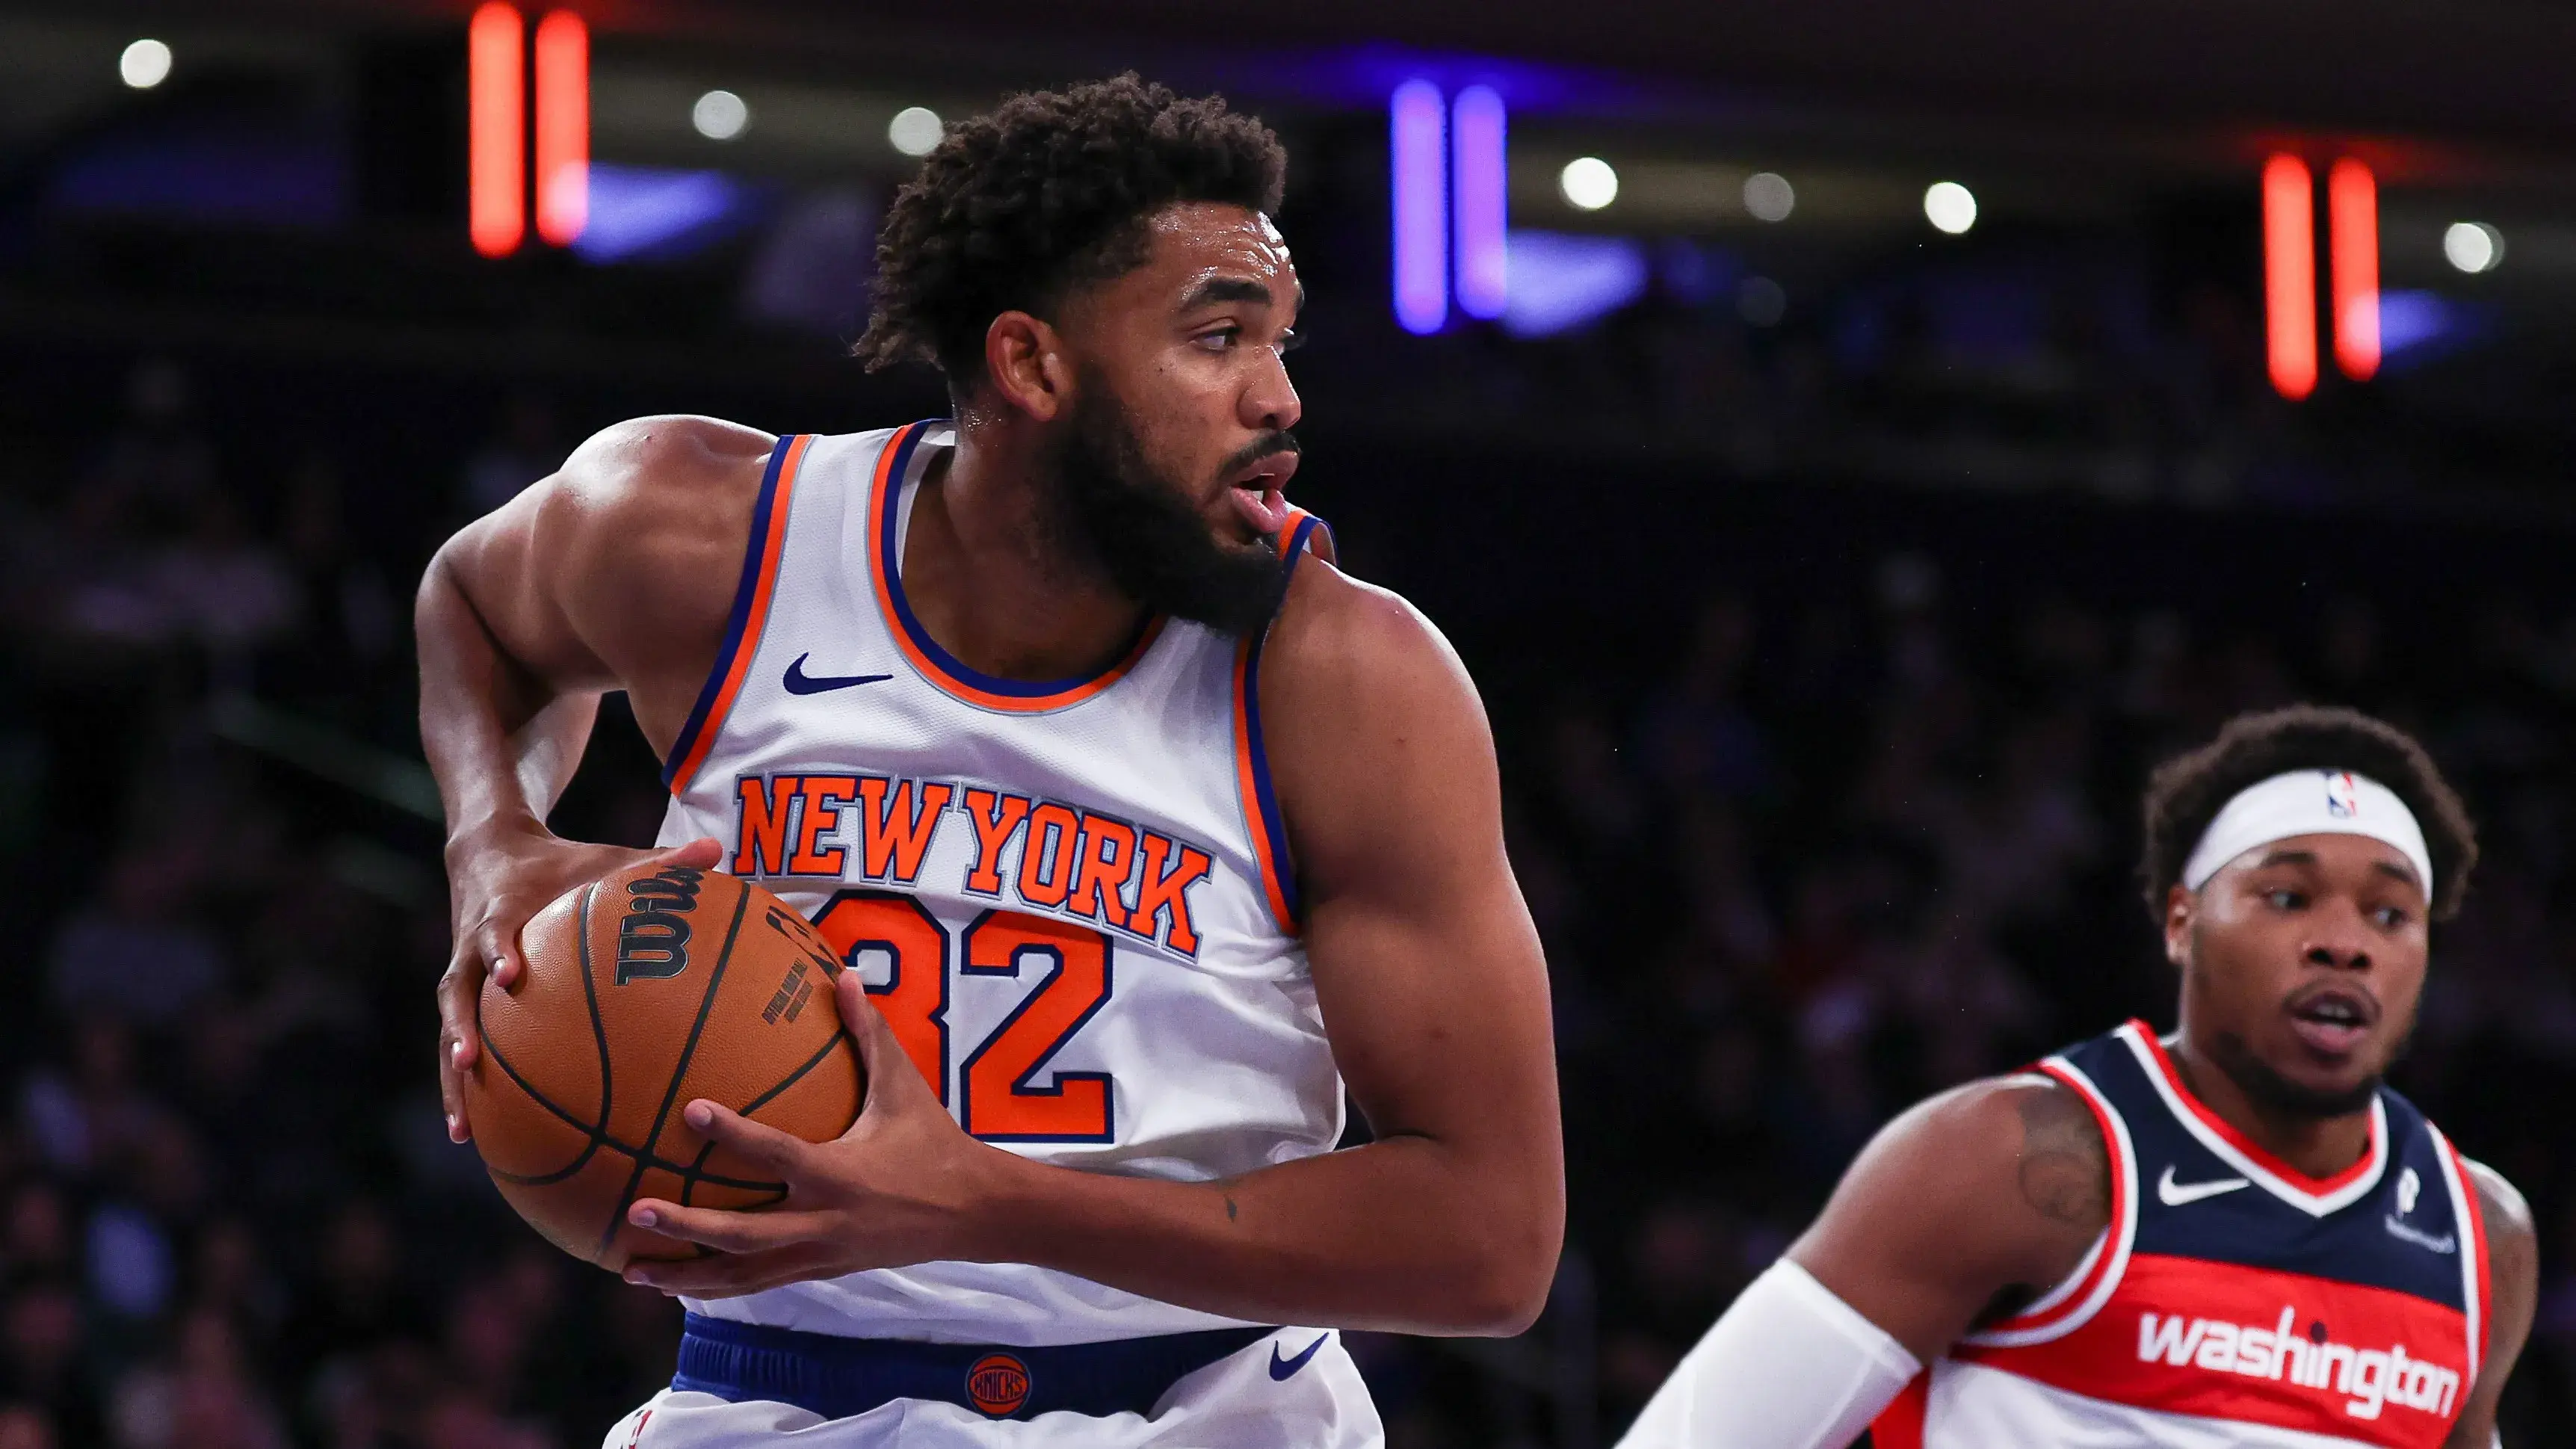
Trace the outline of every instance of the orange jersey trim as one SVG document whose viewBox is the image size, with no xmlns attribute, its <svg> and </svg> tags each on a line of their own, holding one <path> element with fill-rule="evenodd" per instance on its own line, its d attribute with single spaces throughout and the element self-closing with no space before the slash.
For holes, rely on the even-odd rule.
<svg viewBox="0 0 2576 1449">
<path fill-rule="evenodd" d="M 705 760 L 742 685 L 761 636 L 774 591 L 796 479 L 813 435 L 795 435 L 781 440 L 773 449 L 771 469 L 756 498 L 744 569 L 726 634 L 701 695 L 673 748 L 673 761 L 666 772 L 666 783 L 674 795 L 685 792 Z"/>
<path fill-rule="evenodd" d="M 1284 824 L 1269 771 L 1259 703 L 1259 670 L 1267 627 L 1245 638 L 1237 649 L 1233 685 L 1237 775 L 1239 794 L 1250 839 L 1259 863 L 1263 889 L 1275 922 L 1289 935 L 1301 933 L 1299 894 Z M 1288 571 L 1282 579 L 1282 601 L 1288 580 L 1320 521 L 1304 511 L 1292 508 L 1278 545 Z"/>
<path fill-rule="evenodd" d="M 1123 655 L 1107 669 L 1088 678 L 1042 683 L 1009 680 L 976 672 L 938 645 L 913 613 L 901 586 L 897 524 L 904 471 L 933 423 L 910 424 L 891 437 L 880 454 L 872 486 L 866 551 L 873 591 L 899 651 L 918 673 L 954 698 L 979 707 L 1005 712 L 1032 713 L 1064 708 L 1082 702 L 1113 686 L 1148 653 L 1163 631 L 1165 620 L 1160 614 L 1146 620 Z"/>
</svg>

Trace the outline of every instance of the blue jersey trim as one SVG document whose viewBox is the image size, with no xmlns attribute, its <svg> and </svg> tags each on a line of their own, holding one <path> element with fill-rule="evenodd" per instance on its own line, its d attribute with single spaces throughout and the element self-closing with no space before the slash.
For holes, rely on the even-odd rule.
<svg viewBox="0 0 2576 1449">
<path fill-rule="evenodd" d="M 902 580 L 897 527 L 905 479 L 918 446 L 936 423 L 936 419 L 906 428 L 878 499 L 876 537 L 878 563 L 897 626 L 934 667 L 957 681 L 987 693 L 1011 698 L 1038 699 L 1079 690 L 1132 662 L 1143 639 L 1160 623 L 1159 616 L 1145 616 L 1118 650 L 1111 665 L 1090 674 L 1054 681 L 1031 682 L 990 675 L 969 667 L 937 643 L 911 610 Z"/>
<path fill-rule="evenodd" d="M 1277 886 L 1291 918 L 1281 924 L 1293 930 L 1302 918 L 1302 900 L 1269 765 L 1259 703 L 1259 673 L 1268 631 L 1266 625 L 1251 641 L 1244 671 L 1243 698 L 1247 747 L 1253 780 L 1258 824 L 1270 846 L 1271 858 L 1276 861 Z M 1310 537 L 1321 521 L 1310 514 L 1297 524 L 1282 552 L 1285 560 L 1280 589 L 1282 602 L 1299 560 L 1305 555 Z"/>
<path fill-rule="evenodd" d="M 710 720 L 744 636 L 765 563 L 775 497 L 782 470 L 797 435 L 780 435 L 766 463 L 752 512 L 746 550 L 725 633 L 707 677 L 665 761 L 662 776 L 665 787 L 676 787 L 678 772 Z"/>
</svg>

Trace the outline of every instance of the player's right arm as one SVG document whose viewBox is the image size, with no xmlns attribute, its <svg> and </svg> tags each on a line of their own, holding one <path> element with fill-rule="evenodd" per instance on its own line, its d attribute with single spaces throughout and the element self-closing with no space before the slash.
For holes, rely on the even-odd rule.
<svg viewBox="0 0 2576 1449">
<path fill-rule="evenodd" d="M 1842 1449 L 1893 1399 L 1913 1373 L 1978 1325 L 2009 1315 L 2071 1273 L 2109 1222 L 2111 1168 L 2099 1128 L 2077 1094 L 2045 1078 L 2015 1077 L 1972 1084 L 1922 1102 L 1883 1129 L 1848 1169 L 1823 1212 L 1778 1265 L 1739 1298 L 1643 1412 L 1621 1449 L 1696 1449 L 1741 1444 L 1793 1449 Z"/>
<path fill-rule="evenodd" d="M 1792 1245 L 1787 1257 L 1900 1343 L 1917 1361 L 1930 1362 L 1985 1318 L 2006 1316 L 2071 1273 L 2109 1221 L 2111 1168 L 2099 1126 L 2075 1091 L 2042 1077 L 2015 1077 L 1979 1082 L 1926 1100 L 1884 1127 L 1848 1170 L 1817 1221 Z"/>
<path fill-rule="evenodd" d="M 465 1139 L 460 1074 L 474 1059 L 473 1004 L 488 971 L 508 986 L 516 977 L 518 927 L 563 889 L 632 861 L 642 852 L 560 840 L 544 822 L 580 760 L 604 692 L 623 688 L 655 749 L 667 753 L 719 647 L 746 546 L 752 502 L 774 438 L 707 418 L 664 417 L 622 423 L 588 440 L 556 473 L 453 537 L 431 561 L 416 599 L 422 739 L 445 806 L 454 937 L 452 960 L 439 986 L 441 1087 L 452 1138 Z M 695 842 L 679 858 L 712 866 L 710 844 Z"/>
</svg>

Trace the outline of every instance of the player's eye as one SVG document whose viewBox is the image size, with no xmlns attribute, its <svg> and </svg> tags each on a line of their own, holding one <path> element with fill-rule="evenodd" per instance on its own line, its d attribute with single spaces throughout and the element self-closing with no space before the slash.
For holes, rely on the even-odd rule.
<svg viewBox="0 0 2576 1449">
<path fill-rule="evenodd" d="M 2275 909 L 2287 911 L 2301 908 L 2305 903 L 2305 897 L 2299 892 L 2288 889 L 2276 889 L 2266 893 L 2265 900 Z"/>
<path fill-rule="evenodd" d="M 1231 348 L 1240 335 L 1241 328 L 1233 326 L 1226 326 L 1199 335 L 1192 339 L 1193 344 L 1212 352 L 1221 352 Z"/>
<path fill-rule="evenodd" d="M 1274 349 L 1282 355 L 1292 352 L 1305 345 L 1306 336 L 1295 328 L 1283 332 Z"/>
<path fill-rule="evenodd" d="M 2401 927 L 2409 918 L 2409 914 L 2402 908 L 2391 906 L 2384 906 L 2373 912 L 2374 919 L 2382 929 L 2392 931 Z"/>
</svg>

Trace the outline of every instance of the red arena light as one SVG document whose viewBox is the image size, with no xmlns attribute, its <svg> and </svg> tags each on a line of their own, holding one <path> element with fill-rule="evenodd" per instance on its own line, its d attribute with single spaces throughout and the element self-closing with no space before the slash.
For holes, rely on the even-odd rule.
<svg viewBox="0 0 2576 1449">
<path fill-rule="evenodd" d="M 577 239 L 586 225 L 589 124 L 587 29 L 580 17 L 567 9 L 550 12 L 538 26 L 534 37 L 536 218 L 538 234 L 547 242 L 562 247 Z"/>
<path fill-rule="evenodd" d="M 2268 358 L 2271 381 L 2284 398 L 2300 400 L 2312 393 L 2318 377 L 2318 366 L 2312 174 L 2301 159 L 2285 153 L 2272 155 L 2263 171 L 2263 205 Z"/>
<path fill-rule="evenodd" d="M 520 245 L 526 229 L 524 141 L 523 19 L 516 7 L 494 0 L 475 10 L 469 25 L 469 232 L 475 249 L 487 258 L 508 255 Z"/>
<path fill-rule="evenodd" d="M 2333 163 L 2328 178 L 2329 259 L 2330 297 L 2335 358 L 2342 371 L 2357 382 L 2373 377 L 2381 361 L 2378 225 L 2375 178 L 2365 163 L 2346 157 Z"/>
</svg>

